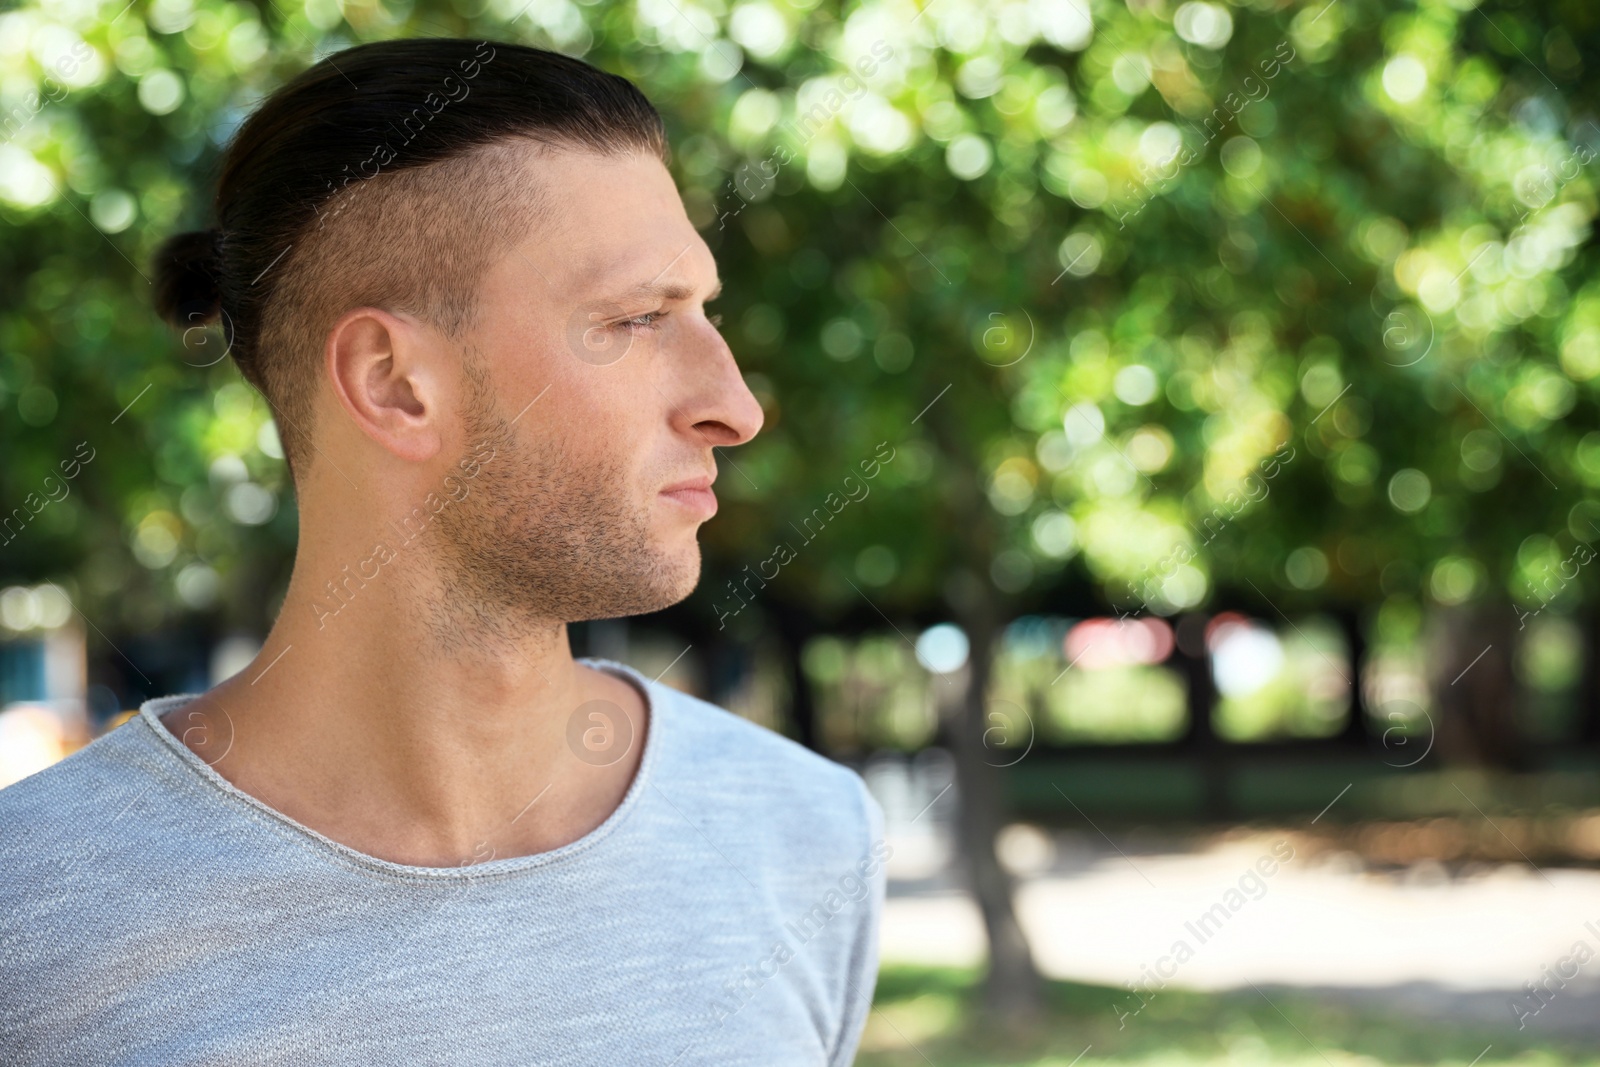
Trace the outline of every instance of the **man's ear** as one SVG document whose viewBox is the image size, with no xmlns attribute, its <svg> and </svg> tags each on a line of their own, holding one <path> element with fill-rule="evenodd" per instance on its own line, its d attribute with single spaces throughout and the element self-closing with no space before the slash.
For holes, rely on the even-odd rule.
<svg viewBox="0 0 1600 1067">
<path fill-rule="evenodd" d="M 443 444 L 439 416 L 449 408 L 443 358 L 445 354 L 433 333 L 412 317 L 404 317 L 367 306 L 346 312 L 331 329 L 325 347 L 325 370 L 338 401 L 359 429 L 396 457 L 413 462 L 425 461 L 438 454 Z"/>
</svg>

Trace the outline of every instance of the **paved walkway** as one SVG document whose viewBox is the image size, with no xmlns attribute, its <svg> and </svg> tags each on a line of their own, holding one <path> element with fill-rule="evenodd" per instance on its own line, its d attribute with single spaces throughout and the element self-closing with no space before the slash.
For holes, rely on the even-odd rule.
<svg viewBox="0 0 1600 1067">
<path fill-rule="evenodd" d="M 1437 864 L 1423 863 L 1397 873 L 1367 871 L 1352 854 L 1284 857 L 1284 838 L 1268 835 L 1234 839 L 1196 853 L 1082 835 L 1023 832 L 1003 837 L 1003 850 L 1031 874 L 1020 884 L 1018 906 L 1041 969 L 1052 977 L 1119 986 L 1130 982 L 1205 990 L 1257 986 L 1315 990 L 1340 999 L 1370 1000 L 1402 1014 L 1465 1019 L 1516 1029 L 1519 1020 L 1508 1001 L 1525 1002 L 1524 1024 L 1551 1032 L 1600 1035 L 1600 871 L 1559 869 L 1536 871 L 1521 865 L 1481 865 L 1452 876 Z M 948 831 L 934 818 L 890 825 L 890 895 L 881 944 L 885 962 L 977 963 L 985 950 L 979 913 L 954 879 L 948 863 Z M 1524 986 L 1543 983 L 1556 994 L 1537 1014 Z"/>
</svg>

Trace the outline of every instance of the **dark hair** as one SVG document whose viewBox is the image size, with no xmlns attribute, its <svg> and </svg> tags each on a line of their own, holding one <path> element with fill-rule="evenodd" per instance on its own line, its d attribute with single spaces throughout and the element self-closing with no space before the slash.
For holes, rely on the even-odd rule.
<svg viewBox="0 0 1600 1067">
<path fill-rule="evenodd" d="M 514 140 L 608 152 L 645 151 L 666 158 L 665 136 L 659 114 L 631 83 L 571 57 L 515 44 L 439 38 L 413 38 L 360 45 L 325 58 L 273 93 L 242 125 L 222 157 L 215 201 L 216 229 L 173 235 L 154 255 L 156 308 L 180 329 L 220 320 L 239 371 L 268 398 L 291 466 L 307 454 L 317 361 L 326 331 L 342 311 L 368 303 L 410 310 L 453 336 L 474 320 L 476 288 L 494 253 L 522 236 L 535 217 L 533 195 L 500 178 L 514 161 Z"/>
</svg>

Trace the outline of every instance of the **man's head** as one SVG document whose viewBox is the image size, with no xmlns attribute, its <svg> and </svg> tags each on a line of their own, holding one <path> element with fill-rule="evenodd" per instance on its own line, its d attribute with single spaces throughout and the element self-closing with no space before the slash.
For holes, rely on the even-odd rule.
<svg viewBox="0 0 1600 1067">
<path fill-rule="evenodd" d="M 327 58 L 268 99 L 244 124 L 222 161 L 216 231 L 174 237 L 158 255 L 158 304 L 171 322 L 188 328 L 220 317 L 235 361 L 271 404 L 301 498 L 302 528 L 369 517 L 337 514 L 351 503 L 418 515 L 432 529 L 422 545 L 461 600 L 448 613 L 526 614 L 569 621 L 650 611 L 687 596 L 699 574 L 696 529 L 709 513 L 714 447 L 743 443 L 759 429 L 762 415 L 703 305 L 718 289 L 715 262 L 687 218 L 664 161 L 660 118 L 632 85 L 568 57 L 501 43 L 418 38 L 363 46 Z"/>
</svg>

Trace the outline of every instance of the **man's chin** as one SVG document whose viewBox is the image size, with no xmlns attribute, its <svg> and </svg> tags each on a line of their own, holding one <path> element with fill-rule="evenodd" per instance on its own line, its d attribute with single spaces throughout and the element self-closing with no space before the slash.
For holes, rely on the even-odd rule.
<svg viewBox="0 0 1600 1067">
<path fill-rule="evenodd" d="M 702 563 L 700 548 L 697 540 L 691 539 L 685 551 L 679 554 L 665 570 L 665 576 L 670 579 L 664 591 L 663 602 L 651 610 L 661 610 L 682 602 L 693 593 L 701 577 Z"/>
<path fill-rule="evenodd" d="M 701 558 L 698 543 L 691 540 L 689 550 L 665 555 L 659 559 L 659 564 L 644 575 L 630 575 L 628 579 L 619 580 L 608 603 L 596 603 L 597 613 L 575 621 L 624 618 L 654 613 L 673 606 L 687 599 L 697 586 L 701 573 Z"/>
</svg>

